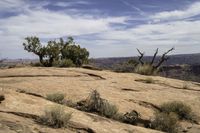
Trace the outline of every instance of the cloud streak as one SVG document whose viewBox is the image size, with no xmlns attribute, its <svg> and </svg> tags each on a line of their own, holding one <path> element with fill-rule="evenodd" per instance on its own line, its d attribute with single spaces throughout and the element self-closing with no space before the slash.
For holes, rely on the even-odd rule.
<svg viewBox="0 0 200 133">
<path fill-rule="evenodd" d="M 182 10 L 166 11 L 157 13 L 154 15 L 150 17 L 155 21 L 155 22 L 172 20 L 177 20 L 184 19 L 192 17 L 199 15 L 200 15 L 200 2 L 195 2 L 197 3 L 194 3 L 187 8 Z"/>
<path fill-rule="evenodd" d="M 31 54 L 27 54 L 23 49 L 22 44 L 26 36 L 38 36 L 44 40 L 55 39 L 60 37 L 73 36 L 76 38 L 75 40 L 90 51 L 92 57 L 130 56 L 136 55 L 137 51 L 134 49 L 139 48 L 145 51 L 150 51 L 146 54 L 152 54 L 155 48 L 159 47 L 161 50 L 160 52 L 164 51 L 169 48 L 175 46 L 177 53 L 195 52 L 199 52 L 200 46 L 199 44 L 200 40 L 199 36 L 200 34 L 200 20 L 196 18 L 193 22 L 186 19 L 200 14 L 199 11 L 200 2 L 195 3 L 182 10 L 174 10 L 166 12 L 157 12 L 147 17 L 147 13 L 138 7 L 129 4 L 128 0 L 122 2 L 127 6 L 141 13 L 141 16 L 137 16 L 135 17 L 130 15 L 124 16 L 109 16 L 102 14 L 102 10 L 98 10 L 98 16 L 93 12 L 89 13 L 83 13 L 82 10 L 71 8 L 64 9 L 60 11 L 54 11 L 43 7 L 52 4 L 47 1 L 40 3 L 27 3 L 27 1 L 19 0 L 14 1 L 8 0 L 2 0 L 0 3 L 0 9 L 5 12 L 10 9 L 10 11 L 20 11 L 17 15 L 9 16 L 10 17 L 0 18 L 0 52 L 3 57 L 14 58 L 28 58 L 35 57 Z M 60 6 L 67 7 L 78 4 L 89 4 L 89 2 L 82 3 L 81 0 L 80 1 L 65 3 L 60 3 Z M 138 18 L 146 22 L 136 25 L 131 23 L 137 21 L 133 19 Z M 123 26 L 129 24 L 129 28 L 123 28 Z M 24 6 L 19 10 L 20 4 L 24 4 Z M 74 13 L 70 11 L 74 9 Z M 120 27 L 117 25 L 124 25 Z M 117 24 L 114 27 L 113 24 Z M 145 19 L 143 13 L 146 18 Z"/>
</svg>

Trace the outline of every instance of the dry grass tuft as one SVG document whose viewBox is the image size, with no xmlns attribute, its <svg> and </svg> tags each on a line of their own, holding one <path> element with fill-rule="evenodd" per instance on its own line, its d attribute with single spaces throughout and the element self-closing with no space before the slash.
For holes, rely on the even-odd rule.
<svg viewBox="0 0 200 133">
<path fill-rule="evenodd" d="M 64 107 L 59 106 L 56 106 L 52 107 L 50 109 L 46 110 L 44 115 L 42 116 L 41 117 L 39 121 L 41 121 L 39 122 L 45 125 L 47 125 L 51 127 L 58 128 L 67 127 L 67 125 L 70 119 L 71 119 L 71 114 L 73 113 L 66 113 L 63 108 Z"/>
</svg>

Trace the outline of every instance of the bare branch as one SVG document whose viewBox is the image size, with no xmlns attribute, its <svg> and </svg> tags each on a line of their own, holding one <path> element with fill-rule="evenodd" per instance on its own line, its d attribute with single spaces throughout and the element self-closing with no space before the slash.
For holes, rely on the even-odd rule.
<svg viewBox="0 0 200 133">
<path fill-rule="evenodd" d="M 157 48 L 155 53 L 154 54 L 153 58 L 150 64 L 152 65 L 153 64 L 156 57 L 158 53 L 158 48 Z"/>
<path fill-rule="evenodd" d="M 144 53 L 142 53 L 138 48 L 137 50 L 140 55 L 139 57 L 138 55 L 139 59 L 138 59 L 141 64 L 143 65 L 144 63 L 142 60 L 142 59 L 144 55 Z"/>
<path fill-rule="evenodd" d="M 160 60 L 156 66 L 153 68 L 157 68 L 156 69 L 161 66 L 161 65 L 163 62 L 168 60 L 170 58 L 165 56 L 170 52 L 174 50 L 174 47 L 170 49 L 161 56 Z"/>
</svg>

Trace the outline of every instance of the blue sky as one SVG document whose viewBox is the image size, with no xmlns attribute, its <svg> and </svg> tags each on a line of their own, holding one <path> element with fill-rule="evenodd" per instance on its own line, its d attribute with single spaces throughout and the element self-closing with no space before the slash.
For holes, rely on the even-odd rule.
<svg viewBox="0 0 200 133">
<path fill-rule="evenodd" d="M 73 36 L 75 38 L 75 42 L 83 47 L 86 47 L 90 52 L 90 57 L 105 57 L 134 56 L 138 54 L 135 48 L 138 48 L 146 52 L 147 56 L 153 54 L 156 48 L 160 48 L 160 54 L 170 48 L 175 47 L 173 54 L 200 53 L 200 0 L 0 0 L 0 58 L 35 58 L 36 56 L 23 50 L 22 44 L 26 36 L 38 36 L 45 45 L 45 41 L 57 39 L 63 37 Z"/>
</svg>

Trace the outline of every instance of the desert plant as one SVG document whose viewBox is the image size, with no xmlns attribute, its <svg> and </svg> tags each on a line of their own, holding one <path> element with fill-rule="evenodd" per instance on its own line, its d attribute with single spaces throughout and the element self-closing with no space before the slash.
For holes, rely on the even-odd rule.
<svg viewBox="0 0 200 133">
<path fill-rule="evenodd" d="M 75 108 L 77 107 L 77 103 L 72 101 L 73 100 L 65 100 L 65 98 L 62 102 L 62 106 L 63 105 L 70 107 Z"/>
<path fill-rule="evenodd" d="M 138 63 L 137 61 L 132 59 L 132 60 L 125 61 L 125 62 L 113 65 L 112 68 L 115 72 L 134 72 L 135 67 L 139 64 Z"/>
<path fill-rule="evenodd" d="M 61 93 L 55 93 L 51 94 L 48 94 L 46 95 L 46 99 L 57 103 L 62 104 L 62 103 L 64 99 L 65 95 Z"/>
<path fill-rule="evenodd" d="M 118 111 L 117 107 L 115 105 L 111 104 L 106 100 L 101 98 L 99 93 L 95 90 L 94 91 L 93 90 L 87 99 L 86 99 L 82 109 L 86 111 L 93 112 L 95 112 L 103 116 L 110 118 L 114 117 L 114 115 L 116 115 Z"/>
<path fill-rule="evenodd" d="M 140 73 L 138 74 L 149 75 L 154 75 L 156 71 L 157 72 L 158 71 L 160 66 L 166 61 L 170 58 L 168 57 L 166 57 L 168 53 L 174 50 L 174 48 L 169 49 L 167 52 L 163 53 L 163 54 L 160 58 L 157 64 L 154 63 L 155 60 L 158 53 L 158 48 L 157 48 L 155 53 L 154 54 L 153 58 L 152 58 L 151 62 L 145 62 L 142 60 L 144 56 L 144 52 L 141 52 L 138 48 L 137 50 L 140 55 L 138 60 L 140 64 L 138 66 L 135 71 L 136 72 Z"/>
<path fill-rule="evenodd" d="M 40 43 L 40 39 L 37 37 L 27 37 L 25 38 L 26 42 L 24 44 L 23 42 L 24 50 L 31 52 L 38 56 L 41 64 L 46 67 L 50 67 L 53 66 L 54 62 L 61 60 L 68 60 L 68 59 L 72 60 L 73 64 L 77 65 L 75 66 L 80 66 L 84 63 L 87 63 L 89 55 L 89 53 L 86 48 L 81 48 L 80 45 L 76 45 L 74 42 L 72 37 L 70 37 L 69 36 L 68 41 L 64 42 L 65 41 L 61 38 L 60 37 L 60 41 L 48 41 L 47 45 L 43 45 Z"/>
<path fill-rule="evenodd" d="M 142 65 L 137 65 L 135 69 L 134 68 L 134 72 L 139 74 L 146 75 L 155 75 L 157 72 L 157 70 L 153 70 L 155 69 L 151 66 L 152 65 L 146 64 Z"/>
<path fill-rule="evenodd" d="M 79 47 L 81 46 L 79 45 L 75 45 L 76 44 L 72 45 L 68 45 L 61 50 L 62 58 L 63 59 L 70 59 L 73 63 L 74 64 L 79 67 L 83 64 L 88 62 L 89 52 L 88 53 L 87 49 Z"/>
<path fill-rule="evenodd" d="M 75 65 L 71 59 L 63 59 L 62 61 L 61 59 L 59 66 L 62 67 L 75 67 Z"/>
<path fill-rule="evenodd" d="M 168 113 L 170 114 L 165 113 L 161 113 L 157 112 L 155 115 L 155 117 L 152 122 L 151 127 L 152 128 L 158 130 L 159 130 L 170 133 L 177 133 L 179 128 L 178 118 L 176 114 L 174 113 Z"/>
<path fill-rule="evenodd" d="M 43 65 L 39 62 L 35 62 L 34 64 L 32 61 L 30 65 L 34 67 L 42 67 Z"/>
<path fill-rule="evenodd" d="M 138 121 L 138 120 L 140 117 L 140 115 L 137 111 L 133 110 L 130 112 L 128 112 L 123 115 L 122 121 L 126 123 L 133 124 L 135 125 Z"/>
<path fill-rule="evenodd" d="M 171 102 L 165 103 L 160 106 L 162 112 L 167 113 L 168 113 L 168 114 L 172 112 L 176 114 L 177 114 L 178 118 L 182 120 L 183 119 L 188 120 L 192 120 L 193 118 L 192 110 L 190 106 L 180 101 L 173 101 Z"/>
<path fill-rule="evenodd" d="M 42 116 L 41 117 L 39 121 L 41 123 L 45 125 L 46 125 L 56 128 L 66 127 L 68 123 L 71 118 L 71 114 L 73 113 L 67 113 L 65 112 L 63 107 L 59 106 L 53 106 L 55 107 L 51 107 L 50 109 L 45 110 L 45 114 Z"/>
<path fill-rule="evenodd" d="M 102 105 L 101 106 L 100 111 L 101 115 L 106 116 L 104 117 L 112 118 L 117 114 L 118 110 L 118 108 L 114 105 L 110 103 L 106 100 L 104 100 Z"/>
<path fill-rule="evenodd" d="M 149 78 L 144 79 L 145 84 L 146 83 L 150 83 L 148 84 L 152 83 L 155 83 L 155 79 L 154 81 L 153 79 L 149 77 Z"/>
</svg>

